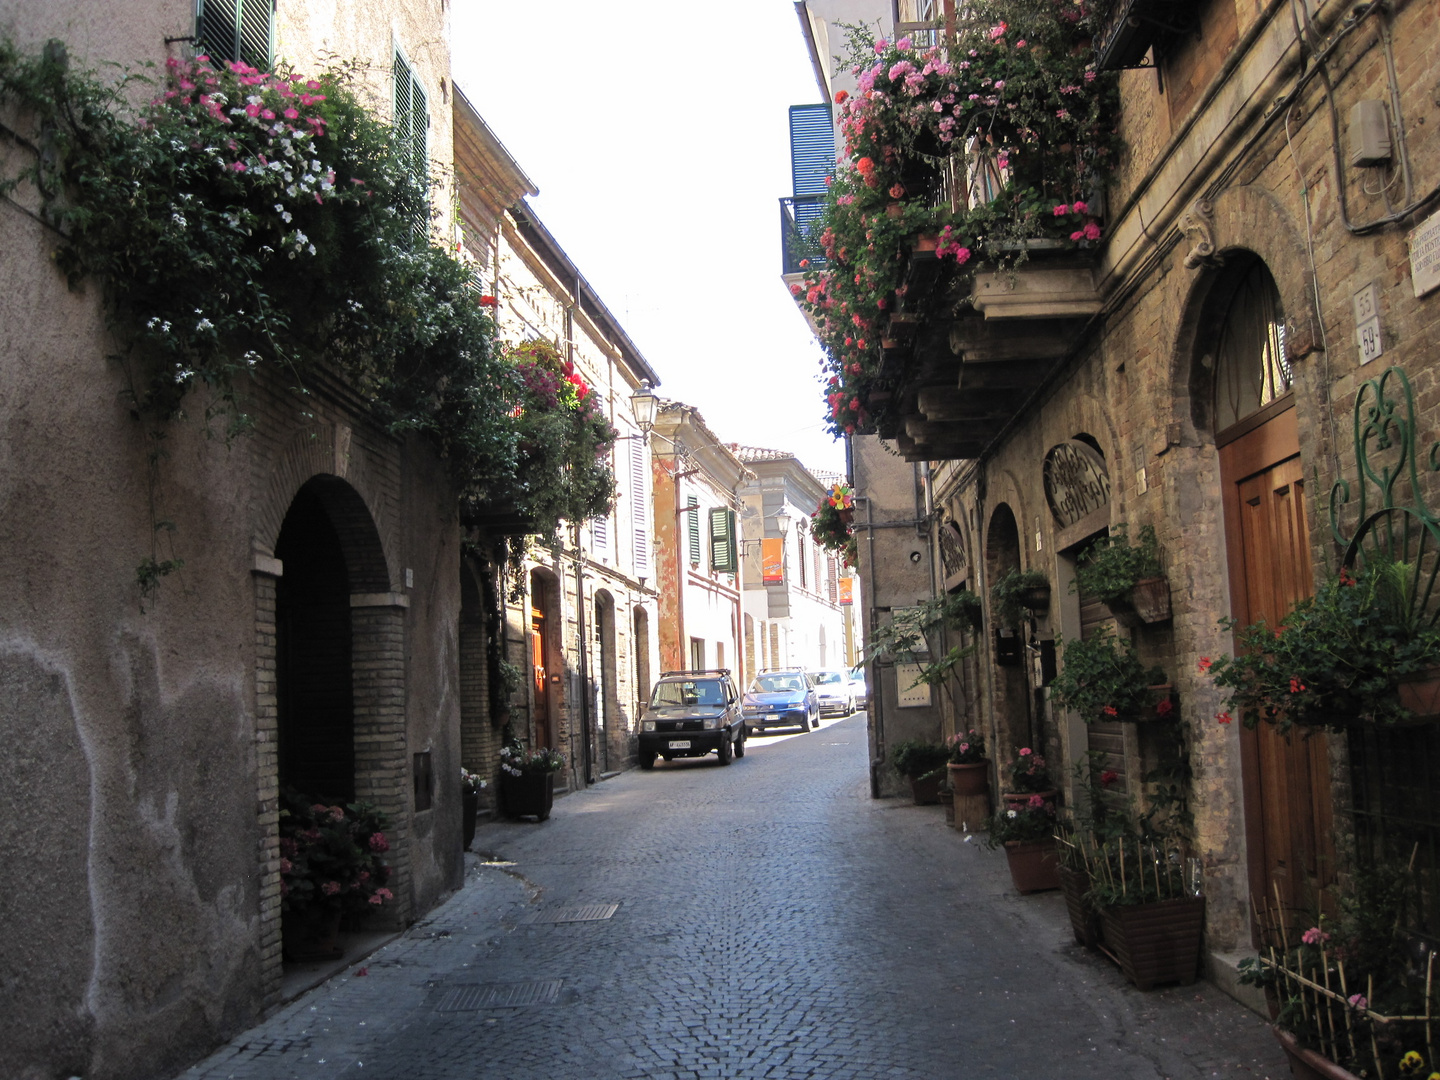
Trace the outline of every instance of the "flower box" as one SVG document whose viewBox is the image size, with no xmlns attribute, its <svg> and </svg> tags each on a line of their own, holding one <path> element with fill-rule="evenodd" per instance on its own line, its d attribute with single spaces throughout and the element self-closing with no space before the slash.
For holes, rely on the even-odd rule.
<svg viewBox="0 0 1440 1080">
<path fill-rule="evenodd" d="M 1169 621 L 1172 616 L 1170 587 L 1168 578 L 1161 576 L 1139 580 L 1130 592 L 1130 603 L 1139 619 L 1144 623 L 1151 624 Z"/>
<path fill-rule="evenodd" d="M 1359 1080 L 1354 1074 L 1312 1050 L 1302 1047 L 1294 1035 L 1277 1027 L 1272 1027 L 1272 1031 L 1289 1061 L 1292 1077 L 1296 1080 Z"/>
<path fill-rule="evenodd" d="M 553 805 L 554 772 L 536 773 L 527 773 L 517 776 L 501 770 L 501 796 L 505 812 L 510 818 L 532 817 L 542 822 L 548 819 Z"/>
<path fill-rule="evenodd" d="M 937 805 L 940 801 L 940 788 L 943 776 L 937 772 L 932 774 L 911 780 L 912 795 L 915 805 Z"/>
<path fill-rule="evenodd" d="M 1196 980 L 1204 922 L 1205 897 L 1183 897 L 1176 899 L 1107 907 L 1101 910 L 1104 949 L 1120 966 L 1126 977 L 1140 990 L 1149 990 L 1157 984 L 1175 982 L 1188 986 Z"/>
<path fill-rule="evenodd" d="M 1076 942 L 1088 948 L 1096 948 L 1101 940 L 1101 927 L 1099 914 L 1085 898 L 1090 886 L 1089 874 L 1083 869 L 1073 869 L 1062 864 L 1059 868 L 1060 887 L 1065 900 Z"/>
<path fill-rule="evenodd" d="M 1399 681 L 1397 687 L 1400 704 L 1414 714 L 1416 719 L 1434 720 L 1440 718 L 1440 667 L 1432 667 L 1416 675 Z"/>
</svg>

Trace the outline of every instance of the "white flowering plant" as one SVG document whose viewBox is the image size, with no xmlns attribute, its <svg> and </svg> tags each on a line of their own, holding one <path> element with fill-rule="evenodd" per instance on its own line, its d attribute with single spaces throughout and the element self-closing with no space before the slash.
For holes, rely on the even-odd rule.
<svg viewBox="0 0 1440 1080">
<path fill-rule="evenodd" d="M 537 748 L 529 751 L 515 738 L 503 745 L 500 754 L 500 764 L 502 773 L 516 777 L 527 775 L 542 775 L 559 771 L 565 765 L 565 758 L 560 752 L 550 748 Z"/>
</svg>

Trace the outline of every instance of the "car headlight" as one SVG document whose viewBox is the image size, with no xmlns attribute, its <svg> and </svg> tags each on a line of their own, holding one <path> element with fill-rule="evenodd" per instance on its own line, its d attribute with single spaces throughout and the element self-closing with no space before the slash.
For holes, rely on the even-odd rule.
<svg viewBox="0 0 1440 1080">
<path fill-rule="evenodd" d="M 719 717 L 709 717 L 702 720 L 703 729 L 710 730 L 716 729 L 719 725 Z"/>
<path fill-rule="evenodd" d="M 653 720 L 642 720 L 642 726 L 641 730 L 647 732 L 652 732 L 656 730 L 656 722 Z"/>
</svg>

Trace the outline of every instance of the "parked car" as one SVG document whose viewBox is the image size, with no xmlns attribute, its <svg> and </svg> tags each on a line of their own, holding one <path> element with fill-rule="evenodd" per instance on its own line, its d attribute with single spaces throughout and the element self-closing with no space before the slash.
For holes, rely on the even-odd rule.
<svg viewBox="0 0 1440 1080">
<path fill-rule="evenodd" d="M 744 721 L 750 734 L 773 727 L 798 727 L 805 732 L 819 724 L 819 698 L 811 681 L 804 669 L 790 668 L 763 672 L 756 676 L 744 698 Z"/>
<path fill-rule="evenodd" d="M 639 764 L 642 769 L 653 769 L 657 756 L 669 761 L 677 757 L 700 757 L 715 751 L 722 765 L 730 765 L 732 758 L 744 756 L 747 733 L 740 698 L 728 668 L 664 672 L 655 685 L 647 708 L 642 717 L 639 738 Z"/>
<path fill-rule="evenodd" d="M 849 671 L 852 696 L 857 709 L 868 709 L 869 690 L 864 665 L 858 665 Z"/>
<path fill-rule="evenodd" d="M 855 711 L 854 696 L 849 671 L 841 670 L 818 670 L 809 673 L 817 693 L 819 711 L 822 716 L 829 715 L 848 717 Z"/>
</svg>

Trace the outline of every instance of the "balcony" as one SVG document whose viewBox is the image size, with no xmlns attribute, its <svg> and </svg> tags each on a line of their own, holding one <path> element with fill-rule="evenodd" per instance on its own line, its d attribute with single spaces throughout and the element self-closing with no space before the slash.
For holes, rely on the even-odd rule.
<svg viewBox="0 0 1440 1080">
<path fill-rule="evenodd" d="M 1053 369 L 1077 347 L 1089 319 L 1101 310 L 1102 300 L 1095 283 L 1093 253 L 1071 249 L 1061 251 L 1038 247 L 1014 271 L 980 271 L 953 296 L 941 298 L 955 315 L 949 319 L 924 321 L 902 308 L 891 318 L 883 345 L 883 418 L 876 432 L 894 441 L 906 460 L 953 460 L 977 457 L 1019 414 Z M 933 308 L 934 255 L 920 250 L 912 258 L 906 295 L 920 297 Z"/>
<path fill-rule="evenodd" d="M 780 199 L 781 236 L 783 273 L 788 286 L 792 275 L 800 275 L 809 267 L 822 268 L 825 264 L 824 254 L 819 245 L 808 237 L 809 227 L 821 216 L 826 196 L 817 194 L 786 197 Z M 801 268 L 802 260 L 807 261 L 807 267 Z"/>
<path fill-rule="evenodd" d="M 1153 46 L 1163 47 L 1168 41 L 1192 29 L 1195 21 L 1195 9 L 1200 6 L 1191 0 L 1120 0 L 1096 43 L 1097 70 L 1110 71 L 1145 66 L 1142 62 L 1148 50 Z"/>
</svg>

